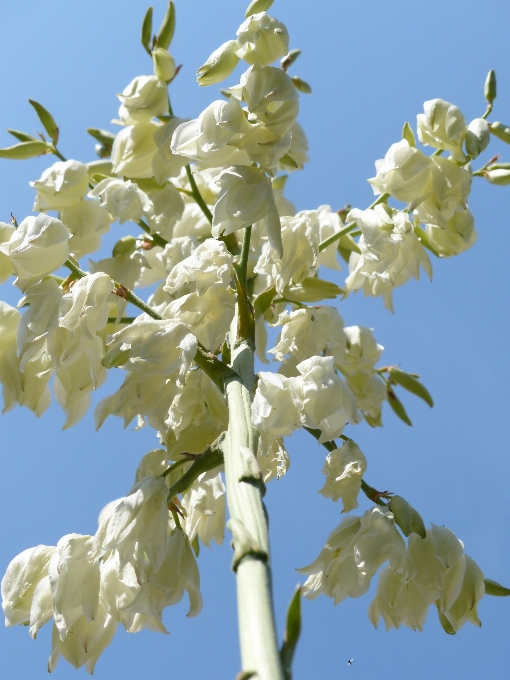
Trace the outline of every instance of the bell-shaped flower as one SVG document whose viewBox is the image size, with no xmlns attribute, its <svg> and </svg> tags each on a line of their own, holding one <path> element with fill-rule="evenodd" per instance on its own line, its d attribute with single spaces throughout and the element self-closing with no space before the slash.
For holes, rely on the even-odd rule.
<svg viewBox="0 0 510 680">
<path fill-rule="evenodd" d="M 294 379 L 293 389 L 300 413 L 302 424 L 307 427 L 321 430 L 320 443 L 331 441 L 340 435 L 348 422 L 355 425 L 361 421 L 361 417 L 356 407 L 354 396 L 343 380 L 335 373 L 334 364 L 334 357 L 323 357 L 315 356 L 298 364 L 297 369 L 301 375 Z"/>
<path fill-rule="evenodd" d="M 346 381 L 347 385 L 351 390 L 354 395 L 357 406 L 371 426 L 375 426 L 380 425 L 382 403 L 387 399 L 387 391 L 385 383 L 379 375 L 363 371 L 347 374 Z"/>
<path fill-rule="evenodd" d="M 302 593 L 309 599 L 313 599 L 322 593 L 333 598 L 335 606 L 347 597 L 359 597 L 368 591 L 371 579 L 382 564 L 388 560 L 393 571 L 402 570 L 405 557 L 405 544 L 395 525 L 392 513 L 379 507 L 372 507 L 362 517 L 350 516 L 344 518 L 340 524 L 329 536 L 324 547 L 316 560 L 308 566 L 297 570 L 301 573 L 310 575 L 303 587 Z"/>
<path fill-rule="evenodd" d="M 418 138 L 422 144 L 449 151 L 454 159 L 461 162 L 467 160 L 462 151 L 462 146 L 467 130 L 465 119 L 459 108 L 441 99 L 435 99 L 424 102 L 424 113 L 417 116 L 417 126 Z"/>
<path fill-rule="evenodd" d="M 219 83 L 226 79 L 230 75 L 237 65 L 239 61 L 239 57 L 235 54 L 238 47 L 237 41 L 231 40 L 224 43 L 211 54 L 205 63 L 197 70 L 197 81 L 199 85 L 206 86 Z"/>
<path fill-rule="evenodd" d="M 453 217 L 448 220 L 443 230 L 430 224 L 426 226 L 426 231 L 429 242 L 434 249 L 440 256 L 445 257 L 459 254 L 467 250 L 476 242 L 477 234 L 474 225 L 474 219 L 472 214 L 467 207 L 465 210 L 458 210 L 454 212 Z"/>
<path fill-rule="evenodd" d="M 261 372 L 252 405 L 252 420 L 255 427 L 261 432 L 273 437 L 281 437 L 288 436 L 300 426 L 300 414 L 292 390 L 295 379 L 268 372 Z"/>
<path fill-rule="evenodd" d="M 225 288 L 230 284 L 232 265 L 233 260 L 224 243 L 213 239 L 207 239 L 195 249 L 191 255 L 175 265 L 168 276 L 164 287 L 165 291 L 178 297 L 180 289 L 186 287 L 185 293 L 196 292 L 199 296 L 203 294 L 214 284 L 219 283 Z"/>
<path fill-rule="evenodd" d="M 107 611 L 104 605 L 100 601 L 95 619 L 88 621 L 83 614 L 78 618 L 73 625 L 72 633 L 70 633 L 62 640 L 55 624 L 52 635 L 52 649 L 47 668 L 50 673 L 54 671 L 58 661 L 61 656 L 77 669 L 84 665 L 89 674 L 93 673 L 95 666 L 100 655 L 112 641 L 118 624 Z"/>
<path fill-rule="evenodd" d="M 69 256 L 69 233 L 64 224 L 59 220 L 42 213 L 37 216 L 30 216 L 24 219 L 11 237 L 8 243 L 1 246 L 3 254 L 9 254 L 14 271 L 17 276 L 15 283 L 23 292 L 30 287 L 62 266 Z"/>
<path fill-rule="evenodd" d="M 1 582 L 2 605 L 5 617 L 5 623 L 7 627 L 15 625 L 26 625 L 30 620 L 30 612 L 35 592 L 38 585 L 48 574 L 48 565 L 56 547 L 40 545 L 39 546 L 25 550 L 14 558 L 9 564 Z"/>
<path fill-rule="evenodd" d="M 59 326 L 67 329 L 73 333 L 78 333 L 88 339 L 93 339 L 96 335 L 97 331 L 103 328 L 107 322 L 109 312 L 108 299 L 114 288 L 114 283 L 110 277 L 103 273 L 95 273 L 86 276 L 75 282 L 70 291 L 64 295 L 60 303 L 60 313 Z"/>
<path fill-rule="evenodd" d="M 388 193 L 396 199 L 409 203 L 426 196 L 431 190 L 431 175 L 430 166 L 432 161 L 419 150 L 409 145 L 408 141 L 404 139 L 391 146 L 383 160 L 377 160 L 375 164 L 377 173 L 376 177 L 368 180 L 374 190 L 374 195 Z"/>
<path fill-rule="evenodd" d="M 125 127 L 117 134 L 113 143 L 111 156 L 113 173 L 121 177 L 140 178 L 152 177 L 152 166 L 157 147 L 154 136 L 161 126 L 152 122 L 144 122 Z"/>
<path fill-rule="evenodd" d="M 369 619 L 377 629 L 379 620 L 382 616 L 386 629 L 399 628 L 403 624 L 415 631 L 422 631 L 428 613 L 429 603 L 423 596 L 416 586 L 414 580 L 409 580 L 400 573 L 396 572 L 388 565 L 381 571 L 378 582 L 376 595 L 369 608 Z"/>
<path fill-rule="evenodd" d="M 318 233 L 320 242 L 338 232 L 342 229 L 343 225 L 342 221 L 337 213 L 332 211 L 330 206 L 324 205 L 315 210 L 307 210 L 298 212 L 296 217 L 307 216 L 310 220 L 312 225 L 312 229 Z M 321 252 L 318 257 L 318 264 L 335 270 L 340 270 L 341 268 L 338 262 L 337 253 L 337 243 L 333 243 Z"/>
<path fill-rule="evenodd" d="M 319 355 L 326 351 L 328 355 L 334 356 L 336 363 L 343 359 L 346 343 L 343 320 L 334 307 L 322 306 L 315 308 L 305 308 L 292 311 L 285 311 L 279 315 L 277 323 L 272 325 L 282 328 L 278 341 L 275 347 L 269 350 L 269 353 L 274 354 L 277 361 L 284 361 L 287 355 L 291 355 L 298 363 L 313 356 Z"/>
<path fill-rule="evenodd" d="M 336 358 L 336 366 L 347 376 L 360 372 L 373 373 L 375 365 L 379 359 L 384 348 L 377 343 L 373 333 L 373 329 L 361 326 L 352 326 L 343 328 L 346 338 L 345 352 L 343 357 Z"/>
<path fill-rule="evenodd" d="M 281 233 L 283 252 L 283 256 L 276 250 L 270 241 L 264 244 L 260 257 L 254 269 L 255 273 L 269 276 L 275 283 L 278 294 L 284 296 L 285 288 L 292 283 L 296 284 L 315 274 L 318 265 L 319 247 L 319 236 L 312 226 L 310 219 L 305 216 L 299 217 L 281 217 Z"/>
<path fill-rule="evenodd" d="M 276 251 L 278 257 L 282 257 L 282 246 L 280 220 L 273 193 L 271 182 L 262 170 L 249 166 L 233 166 L 222 171 L 218 179 L 220 190 L 213 211 L 212 233 L 215 238 L 229 234 L 263 220 L 271 247 Z"/>
<path fill-rule="evenodd" d="M 225 487 L 220 473 L 207 472 L 202 473 L 182 497 L 182 504 L 186 512 L 185 531 L 191 543 L 197 535 L 203 544 L 209 547 L 212 540 L 219 545 L 223 544 L 225 528 Z"/>
<path fill-rule="evenodd" d="M 132 559 L 136 545 L 147 553 L 148 558 L 155 569 L 159 569 L 165 557 L 167 542 L 168 518 L 167 500 L 168 488 L 163 478 L 159 477 L 147 476 L 133 486 L 129 494 L 121 500 L 102 517 L 94 539 L 90 558 L 97 560 L 110 550 L 117 550 L 120 556 L 121 566 Z"/>
<path fill-rule="evenodd" d="M 358 507 L 357 497 L 361 488 L 362 477 L 367 468 L 366 458 L 359 448 L 352 440 L 348 440 L 340 447 L 330 452 L 326 459 L 322 472 L 326 477 L 325 483 L 319 493 L 326 498 L 331 498 L 335 503 L 341 497 L 343 505 L 342 512 L 348 512 Z"/>
<path fill-rule="evenodd" d="M 120 122 L 124 125 L 130 125 L 149 121 L 154 117 L 168 115 L 168 96 L 166 83 L 155 76 L 138 76 L 131 81 L 126 87 L 121 94 L 116 95 L 122 104 L 119 110 Z"/>
<path fill-rule="evenodd" d="M 2 250 L 2 246 L 6 247 L 10 240 L 15 230 L 15 227 L 9 224 L 0 221 L 0 284 L 5 282 L 14 272 L 14 270 L 10 259 L 7 253 Z"/>
<path fill-rule="evenodd" d="M 200 591 L 200 577 L 198 567 L 188 538 L 185 532 L 179 529 L 174 529 L 168 538 L 166 549 L 162 563 L 157 567 L 153 565 L 148 567 L 144 572 L 142 586 L 131 603 L 123 608 L 123 612 L 127 614 L 140 614 L 142 619 L 152 617 L 159 622 L 162 631 L 166 632 L 161 620 L 163 609 L 181 601 L 186 591 L 189 598 L 190 607 L 187 617 L 197 616 L 202 608 L 202 597 Z"/>
<path fill-rule="evenodd" d="M 467 204 L 467 199 L 471 189 L 471 170 L 459 166 L 452 160 L 438 156 L 432 159 L 431 169 L 432 177 L 432 191 L 425 200 L 418 205 L 417 212 L 419 220 L 427 225 L 443 228 L 447 228 L 447 222 L 452 219 L 456 211 L 465 211 Z"/>
<path fill-rule="evenodd" d="M 33 209 L 35 211 L 61 210 L 73 205 L 85 196 L 88 190 L 89 179 L 86 165 L 78 161 L 70 160 L 66 161 L 59 161 L 43 172 L 40 179 L 30 183 L 36 190 L 37 194 Z"/>
<path fill-rule="evenodd" d="M 25 370 L 28 362 L 35 358 L 39 357 L 45 348 L 48 336 L 58 328 L 60 316 L 60 306 L 64 293 L 54 278 L 48 278 L 31 287 L 25 296 L 21 299 L 20 304 L 28 308 L 20 318 L 17 334 L 17 353 L 21 360 L 21 370 Z"/>
<path fill-rule="evenodd" d="M 346 292 L 362 289 L 367 296 L 382 296 L 388 309 L 393 310 L 392 293 L 395 287 L 407 283 L 411 277 L 418 279 L 421 266 L 431 278 L 432 273 L 430 261 L 426 252 L 415 233 L 413 224 L 405 212 L 392 213 L 391 209 L 378 205 L 373 209 L 361 210 L 355 209 L 350 211 L 347 219 L 354 219 L 363 232 L 358 243 L 361 253 L 351 253 L 349 264 L 350 273 L 345 282 Z"/>
<path fill-rule="evenodd" d="M 32 638 L 36 639 L 38 631 L 40 628 L 52 619 L 54 614 L 49 577 L 48 575 L 39 581 L 34 591 L 30 613 L 30 623 L 29 633 Z"/>
<path fill-rule="evenodd" d="M 138 188 L 137 184 L 129 180 L 125 181 L 113 178 L 108 178 L 101 181 L 90 193 L 90 196 L 99 197 L 101 201 L 101 207 L 105 208 L 111 216 L 112 220 L 118 219 L 121 224 L 128 220 L 136 221 L 140 219 L 144 212 L 150 213 L 153 208 L 153 204 L 145 192 Z"/>
<path fill-rule="evenodd" d="M 237 31 L 237 42 L 238 48 L 236 52 L 237 56 L 250 64 L 257 64 L 261 66 L 267 66 L 288 53 L 289 35 L 286 26 L 264 12 L 250 15 L 242 24 Z"/>
<path fill-rule="evenodd" d="M 181 195 L 170 182 L 164 188 L 148 191 L 147 195 L 152 202 L 153 206 L 152 211 L 147 214 L 147 221 L 151 229 L 151 233 L 158 233 L 164 238 L 168 240 L 172 238 L 174 226 L 182 218 L 184 210 L 184 204 Z"/>
<path fill-rule="evenodd" d="M 441 613 L 446 617 L 455 632 L 459 630 L 467 621 L 477 626 L 481 626 L 477 611 L 477 605 L 485 593 L 484 578 L 483 572 L 471 557 L 465 554 L 465 568 L 464 575 L 460 592 L 456 600 L 446 609 L 440 608 Z"/>
<path fill-rule="evenodd" d="M 90 556 L 93 537 L 76 534 L 70 534 L 60 539 L 48 567 L 48 573 L 55 621 L 61 640 L 64 640 L 76 621 L 82 616 L 89 622 L 96 620 L 99 603 L 100 570 L 99 563 L 91 561 Z"/>
<path fill-rule="evenodd" d="M 159 184 L 163 184 L 170 178 L 177 177 L 181 172 L 183 167 L 189 163 L 189 159 L 183 155 L 174 154 L 171 150 L 171 143 L 173 135 L 177 127 L 186 120 L 174 116 L 170 121 L 158 127 L 155 131 L 153 136 L 157 149 L 152 160 L 152 170 L 154 177 Z"/>
<path fill-rule="evenodd" d="M 304 129 L 296 120 L 290 129 L 291 137 L 291 145 L 289 150 L 289 154 L 297 166 L 283 165 L 279 168 L 287 172 L 290 172 L 297 169 L 303 169 L 304 165 L 309 162 L 309 154 L 308 156 L 309 146 L 308 141 Z M 283 215 L 295 214 L 293 213 L 280 213 Z"/>
<path fill-rule="evenodd" d="M 109 230 L 112 219 L 111 215 L 105 208 L 100 205 L 100 200 L 83 200 L 73 205 L 66 208 L 61 212 L 60 217 L 62 221 L 70 232 L 71 236 L 69 243 L 69 248 L 70 252 L 76 259 L 80 259 L 83 255 L 95 252 L 100 248 L 103 235 Z"/>
</svg>

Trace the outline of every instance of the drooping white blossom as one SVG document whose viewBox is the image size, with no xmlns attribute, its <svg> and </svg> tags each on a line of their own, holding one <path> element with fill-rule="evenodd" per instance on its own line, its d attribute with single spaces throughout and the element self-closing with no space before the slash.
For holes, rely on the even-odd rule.
<svg viewBox="0 0 510 680">
<path fill-rule="evenodd" d="M 88 190 L 88 181 L 87 165 L 75 160 L 57 162 L 43 172 L 40 179 L 30 183 L 36 190 L 37 194 L 33 209 L 35 211 L 61 210 L 73 205 L 85 196 Z"/>
<path fill-rule="evenodd" d="M 225 487 L 220 473 L 202 473 L 182 497 L 182 504 L 186 511 L 185 531 L 191 543 L 197 535 L 203 544 L 210 547 L 211 540 L 220 546 L 223 542 L 225 529 Z"/>
<path fill-rule="evenodd" d="M 113 144 L 111 157 L 113 173 L 121 177 L 136 178 L 152 177 L 152 166 L 154 157 L 158 148 L 155 139 L 155 133 L 160 129 L 160 125 L 152 122 L 141 122 L 137 124 L 124 127 L 116 136 Z"/>
<path fill-rule="evenodd" d="M 153 117 L 166 115 L 168 112 L 168 96 L 165 82 L 154 76 L 138 76 L 131 81 L 126 87 L 121 94 L 116 95 L 122 104 L 119 110 L 120 122 L 124 125 L 130 125 L 150 121 Z"/>
<path fill-rule="evenodd" d="M 129 180 L 125 181 L 113 178 L 108 178 L 101 181 L 90 193 L 91 196 L 100 198 L 102 207 L 106 209 L 113 219 L 118 219 L 121 224 L 128 220 L 138 221 L 145 212 L 150 213 L 153 208 L 153 204 L 145 192 L 139 189 L 138 185 Z"/>
<path fill-rule="evenodd" d="M 437 149 L 443 149 L 450 152 L 455 160 L 462 162 L 466 160 L 462 150 L 462 145 L 466 134 L 467 126 L 463 115 L 458 107 L 438 98 L 424 102 L 424 113 L 417 116 L 417 124 L 418 136 L 421 143 Z"/>
<path fill-rule="evenodd" d="M 362 477 L 367 468 L 367 461 L 360 449 L 352 440 L 348 440 L 340 447 L 330 452 L 327 457 L 322 471 L 326 478 L 324 486 L 318 493 L 336 502 L 341 497 L 343 505 L 342 512 L 347 512 L 358 507 L 357 499 L 361 486 Z"/>
<path fill-rule="evenodd" d="M 268 66 L 276 60 L 286 55 L 288 51 L 289 37 L 286 27 L 280 22 L 264 12 L 250 15 L 237 30 L 237 56 L 250 64 L 257 64 L 261 66 Z"/>
</svg>

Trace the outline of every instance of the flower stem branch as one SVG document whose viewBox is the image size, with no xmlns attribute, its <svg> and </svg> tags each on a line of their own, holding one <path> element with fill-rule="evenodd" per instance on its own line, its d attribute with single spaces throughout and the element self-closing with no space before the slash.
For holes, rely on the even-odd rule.
<svg viewBox="0 0 510 680">
<path fill-rule="evenodd" d="M 319 252 L 321 252 L 327 248 L 327 247 L 336 242 L 346 235 L 353 231 L 356 227 L 356 222 L 350 222 L 342 229 L 338 232 L 330 236 L 320 243 L 319 248 Z M 385 193 L 380 195 L 377 199 L 372 202 L 368 209 L 372 209 L 377 205 L 386 201 L 389 197 L 389 193 Z"/>
</svg>

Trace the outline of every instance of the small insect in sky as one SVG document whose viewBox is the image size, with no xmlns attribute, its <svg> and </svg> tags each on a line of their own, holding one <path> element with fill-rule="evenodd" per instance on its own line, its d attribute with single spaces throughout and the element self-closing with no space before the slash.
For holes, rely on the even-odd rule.
<svg viewBox="0 0 510 680">
<path fill-rule="evenodd" d="M 350 659 L 347 662 L 350 667 L 352 664 L 354 659 L 352 658 Z"/>
</svg>

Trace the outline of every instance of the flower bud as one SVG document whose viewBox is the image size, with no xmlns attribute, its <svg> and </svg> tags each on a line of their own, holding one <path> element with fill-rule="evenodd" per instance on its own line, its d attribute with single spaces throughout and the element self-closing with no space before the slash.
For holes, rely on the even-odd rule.
<svg viewBox="0 0 510 680">
<path fill-rule="evenodd" d="M 490 125 L 490 132 L 495 136 L 505 142 L 510 144 L 510 127 L 503 124 L 499 122 L 495 122 Z"/>
<path fill-rule="evenodd" d="M 276 60 L 286 55 L 288 51 L 289 39 L 287 28 L 280 22 L 265 13 L 261 12 L 250 16 L 239 28 L 237 32 L 237 48 L 236 55 L 251 65 L 256 64 L 263 66 L 268 66 Z"/>
<path fill-rule="evenodd" d="M 495 72 L 492 68 L 488 74 L 485 82 L 484 89 L 484 94 L 486 101 L 491 105 L 497 95 L 497 88 Z"/>
<path fill-rule="evenodd" d="M 485 178 L 491 183 L 499 185 L 506 185 L 510 184 L 510 169 L 497 169 L 495 170 L 490 170 L 484 174 Z"/>
<path fill-rule="evenodd" d="M 470 158 L 476 158 L 488 146 L 490 139 L 489 127 L 486 121 L 481 118 L 477 118 L 470 123 L 467 130 L 465 141 L 465 146 L 467 154 Z"/>
<path fill-rule="evenodd" d="M 168 51 L 160 47 L 158 47 L 152 51 L 152 56 L 155 75 L 161 80 L 167 83 L 173 79 L 176 73 L 175 62 L 173 58 Z"/>
<path fill-rule="evenodd" d="M 267 11 L 273 4 L 274 0 L 252 0 L 245 13 L 245 17 L 247 18 L 256 13 L 263 12 Z"/>
<path fill-rule="evenodd" d="M 219 83 L 229 76 L 233 71 L 239 62 L 239 58 L 236 53 L 237 41 L 231 40 L 226 42 L 214 51 L 209 57 L 203 66 L 200 67 L 197 72 L 197 82 L 202 86 L 206 86 Z"/>
</svg>

